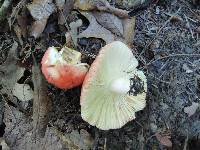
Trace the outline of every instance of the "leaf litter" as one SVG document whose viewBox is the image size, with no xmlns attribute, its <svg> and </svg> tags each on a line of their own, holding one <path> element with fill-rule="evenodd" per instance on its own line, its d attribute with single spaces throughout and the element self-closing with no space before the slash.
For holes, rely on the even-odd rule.
<svg viewBox="0 0 200 150">
<path fill-rule="evenodd" d="M 27 7 L 32 16 L 35 20 L 35 21 L 32 26 L 30 33 L 30 35 L 34 37 L 34 38 L 38 38 L 40 36 L 44 29 L 46 25 L 47 21 L 49 17 L 56 9 L 55 4 L 51 1 L 53 0 L 34 0 L 32 3 L 27 5 Z"/>
<path fill-rule="evenodd" d="M 114 37 L 115 37 L 112 33 L 112 32 L 106 29 L 97 22 L 95 18 L 91 12 L 81 12 L 82 15 L 86 17 L 89 21 L 90 23 L 87 29 L 82 32 L 78 35 L 78 39 L 79 38 L 85 37 L 88 38 L 92 37 L 99 38 L 103 39 L 106 43 L 110 43 L 110 42 L 114 41 Z"/>
<path fill-rule="evenodd" d="M 2 89 L 0 89 L 1 94 L 2 93 L 5 93 L 10 97 L 14 96 L 12 94 L 12 92 L 13 88 L 19 79 L 23 76 L 25 69 L 25 68 L 20 67 L 18 64 L 18 60 L 19 60 L 17 56 L 17 52 L 18 46 L 17 42 L 14 41 L 14 42 L 10 50 L 9 51 L 6 61 L 2 64 L 0 66 L 0 73 L 1 77 L 0 84 L 2 85 Z"/>
<path fill-rule="evenodd" d="M 65 137 L 63 132 L 67 130 L 65 127 L 69 125 L 73 126 L 71 130 L 76 132 L 78 142 L 84 128 L 95 136 L 95 142 L 94 147 L 99 148 L 104 144 L 104 148 L 112 149 L 133 148 L 138 149 L 142 147 L 154 147 L 158 149 L 171 145 L 170 141 L 173 142 L 173 147 L 181 147 L 182 144 L 178 137 L 186 134 L 187 129 L 189 138 L 198 137 L 199 131 L 199 110 L 197 107 L 199 91 L 194 88 L 193 80 L 199 73 L 199 60 L 195 57 L 190 57 L 186 50 L 186 44 L 191 48 L 190 53 L 199 53 L 199 49 L 196 45 L 198 44 L 198 31 L 195 30 L 198 28 L 197 19 L 198 11 L 185 1 L 184 6 L 181 0 L 178 4 L 175 0 L 173 4 L 168 7 L 169 2 L 158 1 L 156 5 L 151 7 L 140 14 L 136 18 L 127 18 L 116 13 L 116 9 L 110 9 L 109 7 L 119 6 L 128 10 L 134 8 L 131 3 L 133 1 L 112 1 L 111 5 L 96 1 L 90 6 L 81 5 L 78 7 L 74 7 L 76 12 L 83 9 L 87 12 L 91 13 L 99 25 L 110 32 L 116 40 L 122 33 L 115 34 L 120 28 L 114 25 L 116 31 L 113 31 L 104 25 L 104 23 L 100 23 L 104 18 L 99 21 L 100 17 L 96 17 L 94 13 L 107 13 L 119 18 L 123 25 L 123 37 L 130 47 L 134 47 L 133 51 L 140 62 L 140 67 L 147 71 L 148 79 L 150 83 L 148 92 L 150 101 L 144 113 L 138 114 L 136 121 L 132 122 L 118 131 L 114 131 L 102 132 L 82 122 L 79 116 L 80 110 L 78 100 L 79 89 L 75 89 L 68 91 L 61 91 L 49 86 L 48 90 L 48 94 L 53 95 L 55 113 L 53 119 L 62 118 L 65 124 L 62 130 L 59 131 L 59 137 Z M 66 16 L 62 19 L 67 25 L 79 19 L 82 19 L 83 25 L 76 28 L 75 40 L 77 41 L 77 47 L 81 52 L 80 41 L 86 46 L 85 50 L 93 53 L 95 49 L 99 50 L 104 43 L 98 35 L 90 36 L 89 39 L 83 38 L 77 40 L 79 34 L 87 30 L 87 26 L 84 23 L 85 20 L 77 12 L 74 19 L 68 11 L 69 9 L 64 6 L 57 8 L 59 13 L 66 9 Z M 61 46 L 64 33 L 56 30 L 55 35 L 50 35 L 50 41 L 42 38 L 42 42 L 38 38 L 35 42 L 44 43 L 42 50 L 38 51 L 37 60 L 48 45 L 54 45 L 57 41 Z M 173 14 L 177 8 L 181 8 L 177 15 L 183 19 L 174 23 L 169 18 L 168 14 Z M 39 37 L 44 29 L 47 22 L 46 18 L 42 25 L 36 25 L 34 30 L 38 29 L 37 33 L 34 37 Z M 151 131 L 158 133 L 157 140 L 153 138 L 146 143 L 142 142 L 151 135 Z M 171 136 L 160 133 L 156 130 L 167 128 L 172 130 Z M 144 140 L 138 140 L 137 132 L 141 130 L 146 132 L 142 133 Z M 49 133 L 49 128 L 55 127 L 53 122 L 52 127 L 48 127 L 45 134 L 53 135 L 53 131 Z M 150 49 L 148 48 L 149 43 L 154 43 L 159 40 L 157 47 L 150 44 Z M 57 23 L 57 19 L 53 17 L 60 14 L 55 14 L 50 19 Z M 154 130 L 152 130 L 147 121 L 154 125 Z M 23 43 L 26 44 L 23 33 L 21 32 Z M 16 17 L 12 12 L 12 24 Z M 6 140 L 4 137 L 6 143 L 10 143 L 13 139 Z M 70 36 L 68 36 L 71 42 L 71 33 L 66 29 Z M 133 31 L 136 21 L 136 32 Z M 81 2 L 91 2 L 93 1 L 83 0 Z M 15 38 L 20 44 L 20 38 Z M 124 3 L 123 6 L 117 3 L 120 2 Z M 190 26 L 185 27 L 188 21 Z M 136 125 L 141 123 L 141 128 Z M 191 41 L 191 33 L 194 36 Z M 77 145 L 71 149 L 77 149 Z M 191 15 L 191 11 L 196 15 Z M 22 27 L 18 21 L 18 25 L 22 28 Z M 127 26 L 131 26 L 129 31 Z M 17 84 L 14 81 L 12 85 Z M 25 116 L 26 119 L 31 116 Z M 87 136 L 91 137 L 89 132 Z M 186 17 L 181 14 L 185 13 Z M 75 143 L 73 139 L 71 143 Z M 18 59 L 15 60 L 18 64 Z M 94 22 L 89 21 L 90 24 Z M 167 24 L 164 23 L 169 20 Z M 98 5 L 94 5 L 97 2 Z M 110 36 L 109 34 L 104 36 Z M 24 115 L 27 113 L 21 113 Z M 69 141 L 64 138 L 60 138 Z M 83 6 L 86 8 L 79 7 Z M 80 28 L 85 30 L 80 30 Z M 11 90 L 11 95 L 13 94 Z"/>
</svg>

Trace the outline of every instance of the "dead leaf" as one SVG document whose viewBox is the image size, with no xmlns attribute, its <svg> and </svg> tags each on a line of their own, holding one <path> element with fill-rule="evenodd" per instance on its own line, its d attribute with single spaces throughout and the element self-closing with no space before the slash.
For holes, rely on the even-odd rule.
<svg viewBox="0 0 200 150">
<path fill-rule="evenodd" d="M 16 24 L 14 26 L 14 30 L 17 37 L 21 46 L 23 45 L 22 35 L 22 31 L 20 27 Z"/>
<path fill-rule="evenodd" d="M 112 42 L 113 40 L 114 42 L 114 35 L 108 30 L 103 27 L 99 24 L 98 23 L 95 18 L 92 14 L 93 13 L 87 12 L 81 12 L 81 14 L 85 16 L 89 21 L 90 23 L 88 27 L 88 28 L 78 35 L 78 38 L 86 37 L 87 38 L 93 37 L 96 38 L 100 38 L 104 40 L 107 44 Z"/>
<path fill-rule="evenodd" d="M 22 35 L 25 39 L 27 36 L 27 17 L 25 13 L 21 15 L 18 15 L 17 17 L 17 21 L 21 30 Z"/>
<path fill-rule="evenodd" d="M 4 139 L 5 138 L 0 138 L 0 145 L 2 150 L 10 150 L 10 149 Z"/>
<path fill-rule="evenodd" d="M 130 18 L 126 19 L 124 19 L 123 22 L 123 26 L 124 32 L 123 36 L 127 45 L 129 45 L 131 48 L 131 46 L 133 42 L 134 35 L 135 29 L 135 19 L 137 18 L 133 17 L 132 18 L 128 19 Z"/>
<path fill-rule="evenodd" d="M 19 84 L 17 82 L 13 88 L 12 92 L 14 96 L 15 96 L 21 101 L 28 101 L 32 99 L 33 99 L 33 92 L 32 90 L 28 84 Z"/>
<path fill-rule="evenodd" d="M 172 147 L 172 143 L 170 139 L 171 137 L 167 135 L 161 135 L 160 133 L 156 133 L 155 135 L 158 141 L 163 145 L 168 147 Z"/>
<path fill-rule="evenodd" d="M 74 22 L 72 22 L 69 24 L 71 31 L 70 29 L 70 34 L 73 42 L 76 48 L 77 44 L 78 30 L 78 29 L 82 24 L 82 20 L 80 19 Z"/>
<path fill-rule="evenodd" d="M 3 88 L 0 90 L 3 94 L 4 93 L 8 94 L 9 97 L 12 97 L 12 90 L 17 81 L 22 77 L 25 70 L 25 68 L 19 67 L 17 63 L 18 60 L 17 55 L 17 49 L 18 45 L 17 42 L 14 41 L 14 42 L 10 50 L 9 51 L 6 61 L 1 65 L 0 66 L 0 76 L 1 76 L 0 80 L 0 84 L 1 84 Z"/>
<path fill-rule="evenodd" d="M 72 133 L 66 134 L 65 135 L 54 127 L 47 127 L 47 129 L 44 137 L 42 138 L 38 137 L 37 139 L 34 138 L 33 129 L 34 131 L 33 124 L 30 118 L 28 118 L 21 112 L 15 108 L 11 106 L 6 105 L 5 108 L 4 122 L 6 126 L 4 136 L 5 141 L 11 149 L 22 150 L 36 149 L 39 150 L 61 150 L 65 149 L 74 150 L 84 149 L 87 146 L 89 150 L 91 148 L 91 144 L 94 140 L 91 137 L 87 131 L 80 131 L 80 134 L 77 130 Z M 81 141 L 78 141 L 79 145 L 76 145 L 77 143 L 78 142 L 73 140 L 77 139 Z M 84 143 L 84 146 L 80 145 L 80 143 Z M 90 142 L 86 141 L 88 140 L 92 141 Z"/>
<path fill-rule="evenodd" d="M 41 19 L 43 20 L 38 20 L 33 23 L 31 28 L 30 35 L 31 36 L 35 37 L 33 38 L 38 38 L 44 30 L 47 22 L 47 19 Z"/>
<path fill-rule="evenodd" d="M 58 24 L 63 25 L 66 23 L 66 19 L 69 14 L 73 9 L 74 5 L 74 0 L 56 0 L 55 3 L 56 1 L 56 5 L 58 8 L 59 13 L 58 20 Z"/>
<path fill-rule="evenodd" d="M 115 15 L 119 17 L 125 18 L 129 18 L 128 11 L 116 8 L 110 5 L 108 1 L 106 0 L 76 0 L 74 6 L 74 8 L 79 10 L 86 11 L 97 10 L 107 12 Z"/>
<path fill-rule="evenodd" d="M 66 41 L 65 44 L 66 47 L 72 47 L 73 44 L 71 43 L 73 43 L 71 34 L 69 33 L 71 32 L 66 32 L 65 35 L 66 40 L 64 41 Z"/>
<path fill-rule="evenodd" d="M 43 31 L 46 25 L 47 21 L 47 20 L 52 13 L 56 10 L 55 6 L 52 1 L 53 0 L 34 0 L 33 3 L 29 4 L 27 7 L 30 12 L 32 16 L 36 21 L 35 21 L 32 26 L 31 33 L 30 31 L 32 37 L 38 38 Z"/>
<path fill-rule="evenodd" d="M 76 10 L 77 9 L 85 11 L 88 10 L 86 11 L 93 10 L 96 8 L 95 2 L 94 4 L 94 1 L 90 0 L 89 0 L 75 0 L 74 6 Z M 99 3 L 104 2 L 104 0 L 100 0 Z"/>
<path fill-rule="evenodd" d="M 30 12 L 32 16 L 35 20 L 41 20 L 45 18 L 47 19 L 55 10 L 55 6 L 52 2 L 52 0 L 36 0 L 38 1 L 33 1 L 33 3 L 29 4 L 27 7 Z"/>
<path fill-rule="evenodd" d="M 116 16 L 112 14 L 104 12 L 94 12 L 93 14 L 95 17 L 98 23 L 104 27 L 105 28 L 112 32 L 112 33 L 116 35 L 121 36 L 123 35 L 123 30 L 122 21 Z"/>
<path fill-rule="evenodd" d="M 34 92 L 33 109 L 33 122 L 34 132 L 36 137 L 44 137 L 49 119 L 49 114 L 51 107 L 51 102 L 47 94 L 47 85 L 43 77 L 39 68 L 39 66 L 35 65 L 33 65 L 32 70 L 32 77 L 34 88 Z"/>
<path fill-rule="evenodd" d="M 196 111 L 199 107 L 199 103 L 192 102 L 192 105 L 184 108 L 184 112 L 188 114 L 189 117 L 193 115 L 193 113 L 194 115 Z"/>
<path fill-rule="evenodd" d="M 92 146 L 94 142 L 94 140 L 89 133 L 85 130 L 81 129 L 80 132 L 80 134 L 78 130 L 74 130 L 69 134 L 60 134 L 59 137 L 61 137 L 62 141 L 66 141 L 64 142 L 68 145 L 72 143 L 73 141 L 73 145 L 74 149 L 82 149 L 84 150 L 91 149 Z"/>
</svg>

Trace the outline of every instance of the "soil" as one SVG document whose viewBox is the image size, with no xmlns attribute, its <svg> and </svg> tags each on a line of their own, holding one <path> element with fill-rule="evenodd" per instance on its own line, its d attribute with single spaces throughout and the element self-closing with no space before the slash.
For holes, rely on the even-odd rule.
<svg viewBox="0 0 200 150">
<path fill-rule="evenodd" d="M 156 136 L 156 133 L 169 136 L 173 144 L 173 149 L 182 150 L 185 146 L 188 149 L 200 149 L 200 109 L 198 108 L 195 113 L 190 116 L 184 111 L 186 107 L 190 106 L 194 103 L 200 103 L 200 42 L 199 38 L 200 32 L 200 6 L 196 1 L 188 0 L 157 0 L 136 15 L 136 24 L 135 33 L 133 41 L 133 53 L 139 61 L 139 69 L 144 71 L 148 81 L 147 104 L 145 109 L 136 113 L 136 119 L 128 123 L 120 129 L 104 131 L 90 125 L 82 120 L 80 113 L 80 104 L 79 100 L 81 87 L 74 88 L 66 91 L 58 89 L 48 83 L 48 93 L 52 102 L 52 110 L 50 114 L 49 126 L 54 126 L 64 133 L 70 133 L 74 130 L 85 130 L 94 138 L 93 149 L 100 149 L 119 150 L 128 149 L 132 150 L 145 149 L 168 149 Z M 32 52 L 39 64 L 46 49 L 50 46 L 59 47 L 65 43 L 65 33 L 67 29 L 57 24 L 57 14 L 53 13 L 49 19 L 45 30 L 39 39 L 35 40 L 33 37 L 22 38 L 23 42 L 18 51 L 20 65 L 26 68 L 26 73 L 19 82 L 28 82 L 29 85 L 34 86 L 30 80 L 31 74 L 32 58 L 30 54 Z M 77 48 L 83 55 L 82 61 L 91 64 L 98 53 L 99 49 L 106 44 L 102 39 L 88 38 L 83 38 L 78 40 Z M 7 49 L 12 46 L 13 40 L 20 42 L 13 30 L 9 30 L 7 21 L 3 21 L 0 25 L 0 65 L 6 60 L 8 53 Z M 83 19 L 83 25 L 79 28 L 79 32 L 85 29 L 89 24 L 85 18 L 76 12 L 67 19 L 68 23 L 79 18 Z M 110 3 L 119 8 L 130 10 L 132 9 L 131 4 L 116 0 L 111 0 Z M 5 127 L 2 121 L 2 113 L 0 110 L 0 129 L 2 134 Z M 32 105 L 30 101 L 25 111 L 31 113 Z M 12 4 L 17 5 L 17 1 Z M 4 103 L 0 103 L 0 107 Z"/>
</svg>

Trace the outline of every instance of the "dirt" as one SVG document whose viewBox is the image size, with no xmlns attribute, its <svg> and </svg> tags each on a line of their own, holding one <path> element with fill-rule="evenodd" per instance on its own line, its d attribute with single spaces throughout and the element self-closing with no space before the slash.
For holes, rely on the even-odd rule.
<svg viewBox="0 0 200 150">
<path fill-rule="evenodd" d="M 139 61 L 139 69 L 144 71 L 148 81 L 147 104 L 144 110 L 136 113 L 136 119 L 128 123 L 120 129 L 104 131 L 90 125 L 82 120 L 80 113 L 80 104 L 79 100 L 81 87 L 74 88 L 66 91 L 58 89 L 48 83 L 48 95 L 52 102 L 52 109 L 48 126 L 55 127 L 61 132 L 65 134 L 83 130 L 87 131 L 94 141 L 91 149 L 103 149 L 116 150 L 129 149 L 133 150 L 140 149 L 168 149 L 156 136 L 156 132 L 163 136 L 167 136 L 174 146 L 170 149 L 200 149 L 200 112 L 198 107 L 194 114 L 188 115 L 184 110 L 185 107 L 191 106 L 193 102 L 200 103 L 200 42 L 199 38 L 200 18 L 200 6 L 196 1 L 184 0 L 158 0 L 136 15 L 136 27 L 132 45 L 134 54 Z M 21 66 L 25 67 L 28 73 L 20 81 L 27 82 L 32 88 L 33 84 L 30 80 L 31 74 L 32 58 L 30 54 L 32 52 L 39 64 L 46 49 L 50 46 L 59 47 L 65 43 L 64 35 L 67 29 L 57 24 L 57 13 L 53 13 L 48 20 L 45 30 L 39 39 L 36 40 L 31 37 L 26 38 L 22 37 L 23 43 L 18 49 L 19 62 Z M 91 64 L 98 53 L 99 49 L 106 44 L 102 39 L 88 38 L 78 39 L 77 48 L 83 55 L 82 61 Z M 6 28 L 4 24 L 8 25 L 7 20 L 1 24 L 0 31 L 0 66 L 6 59 L 8 54 L 8 50 L 12 45 L 13 41 L 19 42 L 19 38 L 17 38 L 15 32 Z M 89 24 L 87 20 L 80 13 L 76 12 L 67 19 L 68 23 L 73 21 L 79 18 L 83 19 L 83 23 L 79 30 L 79 32 L 87 28 Z M 130 10 L 132 5 L 123 1 L 111 0 L 110 3 L 119 8 Z M 0 133 L 4 133 L 3 114 L 2 108 L 0 111 Z M 30 116 L 32 107 L 32 102 L 28 102 L 27 106 L 24 111 Z M 0 109 L 4 102 L 3 96 L 9 99 L 6 95 L 0 94 Z M 9 100 L 16 107 L 18 102 L 13 102 Z M 16 1 L 13 5 L 17 5 Z"/>
</svg>

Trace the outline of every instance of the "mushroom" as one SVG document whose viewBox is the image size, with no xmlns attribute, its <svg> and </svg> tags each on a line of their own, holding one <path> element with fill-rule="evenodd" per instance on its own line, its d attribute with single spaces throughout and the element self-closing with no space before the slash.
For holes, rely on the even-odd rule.
<svg viewBox="0 0 200 150">
<path fill-rule="evenodd" d="M 61 89 L 68 89 L 81 85 L 83 81 L 88 70 L 88 65 L 85 63 L 80 63 L 81 57 L 81 53 L 67 47 L 63 47 L 58 53 L 58 50 L 54 47 L 49 47 L 45 53 L 43 57 L 41 62 L 42 66 L 42 72 L 49 83 L 50 83 Z"/>
<path fill-rule="evenodd" d="M 138 62 L 130 49 L 123 43 L 119 41 L 114 41 L 101 49 L 98 55 L 92 64 L 86 76 L 82 86 L 80 102 L 81 106 L 81 115 L 83 119 L 91 125 L 95 126 L 103 130 L 115 129 L 120 128 L 128 122 L 135 118 L 135 112 L 143 109 L 146 103 L 147 81 L 144 73 L 136 68 L 138 66 Z"/>
</svg>

